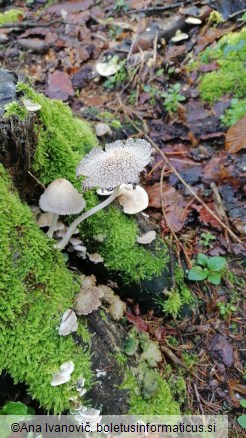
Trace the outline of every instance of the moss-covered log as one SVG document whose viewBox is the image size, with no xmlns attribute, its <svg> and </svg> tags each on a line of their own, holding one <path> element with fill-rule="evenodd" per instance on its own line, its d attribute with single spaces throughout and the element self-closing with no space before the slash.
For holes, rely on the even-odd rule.
<svg viewBox="0 0 246 438">
<path fill-rule="evenodd" d="M 93 372 L 98 361 L 90 360 L 99 355 L 99 346 L 104 335 L 109 339 L 104 341 L 107 350 L 110 338 L 118 342 L 113 321 L 103 332 L 89 321 L 89 331 L 81 318 L 76 335 L 59 336 L 58 329 L 62 315 L 66 309 L 73 307 L 73 300 L 80 287 L 78 278 L 67 269 L 62 254 L 54 248 L 54 241 L 40 231 L 33 218 L 31 210 L 25 200 L 36 199 L 40 191 L 40 187 L 59 177 L 66 177 L 81 191 L 81 184 L 75 177 L 75 166 L 85 153 L 98 143 L 87 122 L 74 118 L 69 108 L 61 102 L 48 99 L 42 95 L 36 93 L 27 85 L 19 84 L 17 90 L 17 99 L 24 95 L 42 106 L 37 115 L 30 116 L 21 103 L 16 101 L 9 103 L 6 109 L 7 119 L 2 120 L 0 134 L 5 146 L 0 152 L 0 159 L 4 165 L 0 166 L 0 230 L 1 242 L 0 265 L 0 369 L 9 372 L 16 382 L 25 382 L 31 395 L 48 411 L 60 413 L 70 409 L 80 402 L 76 388 L 77 380 L 83 376 L 86 380 L 86 390 L 96 383 L 90 394 L 96 403 L 102 387 L 97 384 Z M 81 237 L 91 251 L 98 251 L 103 255 L 106 268 L 115 273 L 125 282 L 142 282 L 162 274 L 168 261 L 167 249 L 159 240 L 150 251 L 136 244 L 136 237 L 140 233 L 137 220 L 124 215 L 116 205 L 91 217 L 80 229 Z M 132 384 L 139 385 L 136 376 L 130 382 L 131 370 L 120 366 L 121 360 L 109 349 L 104 352 L 105 363 L 110 363 L 113 374 L 119 376 L 116 386 L 125 383 L 126 389 L 114 389 L 115 397 L 120 397 L 122 404 L 121 414 L 128 407 L 135 413 L 142 412 L 144 398 L 140 392 L 136 400 L 131 401 Z M 169 387 L 164 381 L 158 394 L 153 394 L 153 406 L 157 406 L 160 394 L 163 401 L 162 412 L 178 413 L 178 404 L 173 401 Z M 73 360 L 75 368 L 70 381 L 63 385 L 52 387 L 51 382 L 53 374 L 58 371 L 61 364 Z M 87 191 L 87 209 L 98 203 L 97 195 L 92 191 Z M 100 243 L 91 237 L 98 234 L 106 234 L 105 240 Z M 104 408 L 102 399 L 101 408 L 109 413 L 110 400 Z M 103 388 L 107 392 L 107 379 Z M 15 187 L 20 191 L 21 201 Z M 91 333 L 96 334 L 91 341 Z M 7 169 L 11 175 L 11 181 Z"/>
</svg>

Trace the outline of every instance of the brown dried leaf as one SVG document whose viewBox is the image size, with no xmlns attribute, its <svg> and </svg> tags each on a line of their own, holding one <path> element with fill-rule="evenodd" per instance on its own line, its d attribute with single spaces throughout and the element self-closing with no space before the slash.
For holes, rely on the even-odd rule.
<svg viewBox="0 0 246 438">
<path fill-rule="evenodd" d="M 46 95 L 50 97 L 51 98 L 60 99 L 64 101 L 66 101 L 69 97 L 74 95 L 74 91 L 73 89 L 71 80 L 69 76 L 66 72 L 64 72 L 56 70 L 52 73 L 49 73 L 48 80 L 48 85 L 46 88 Z"/>
<path fill-rule="evenodd" d="M 230 153 L 235 153 L 241 150 L 242 149 L 246 148 L 246 116 L 243 116 L 240 120 L 231 127 L 229 129 L 227 132 L 226 136 L 225 149 Z"/>
<path fill-rule="evenodd" d="M 233 352 L 233 348 L 231 344 L 229 342 L 226 336 L 218 334 L 217 334 L 211 339 L 210 348 L 210 353 L 211 351 L 213 357 L 217 359 L 218 361 L 222 361 L 226 366 L 230 367 L 233 365 L 234 361 Z"/>
<path fill-rule="evenodd" d="M 172 187 L 167 185 L 163 185 L 162 198 L 164 208 L 165 207 L 169 206 L 175 203 L 177 203 L 183 201 L 183 197 L 181 193 L 180 193 Z M 160 183 L 155 183 L 155 184 L 146 188 L 149 198 L 149 207 L 158 208 L 156 209 L 161 208 Z"/>
<path fill-rule="evenodd" d="M 199 212 L 199 220 L 205 225 L 211 225 L 211 226 L 220 230 L 221 230 L 221 226 L 216 220 L 209 212 L 204 206 L 193 204 L 192 207 Z M 213 203 L 208 203 L 207 206 L 216 214 L 215 208 Z"/>
</svg>

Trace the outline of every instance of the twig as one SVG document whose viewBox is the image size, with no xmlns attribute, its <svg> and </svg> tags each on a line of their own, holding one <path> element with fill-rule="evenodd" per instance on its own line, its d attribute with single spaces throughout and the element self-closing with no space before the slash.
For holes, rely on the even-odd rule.
<svg viewBox="0 0 246 438">
<path fill-rule="evenodd" d="M 39 185 L 44 189 L 42 190 L 46 190 L 46 187 L 32 174 L 29 170 L 28 173 L 37 183 Z"/>
<path fill-rule="evenodd" d="M 204 415 L 204 411 L 201 403 L 200 396 L 198 391 L 197 386 L 194 382 L 193 385 L 193 386 L 195 393 L 195 394 L 200 410 L 202 415 Z"/>
<path fill-rule="evenodd" d="M 162 345 L 160 347 L 161 351 L 169 357 L 175 364 L 180 366 L 186 369 L 188 369 L 188 368 L 174 353 L 168 348 Z"/>
<path fill-rule="evenodd" d="M 243 244 L 242 240 L 237 236 L 235 234 L 227 225 L 223 223 L 220 219 L 207 205 L 195 192 L 190 185 L 186 182 L 175 168 L 171 163 L 170 161 L 163 152 L 158 146 L 150 137 L 149 135 L 145 133 L 136 126 L 134 122 L 133 122 L 129 119 L 130 123 L 134 126 L 138 133 L 146 137 L 146 138 L 150 143 L 160 154 L 172 170 L 173 172 L 181 182 L 189 191 L 195 198 L 210 214 L 221 226 L 224 230 L 226 230 L 233 240 L 236 240 L 238 243 Z"/>
<path fill-rule="evenodd" d="M 157 12 L 166 11 L 178 8 L 179 6 L 183 6 L 184 4 L 191 3 L 191 0 L 186 0 L 184 3 L 184 1 L 171 4 L 167 5 L 168 6 L 153 7 L 142 9 L 135 10 L 131 9 L 125 12 L 128 14 L 137 13 L 146 13 Z"/>
</svg>

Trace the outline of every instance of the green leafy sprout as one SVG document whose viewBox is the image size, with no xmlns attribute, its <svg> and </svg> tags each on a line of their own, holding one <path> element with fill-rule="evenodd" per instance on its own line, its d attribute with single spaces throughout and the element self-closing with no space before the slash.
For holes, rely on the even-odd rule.
<svg viewBox="0 0 246 438">
<path fill-rule="evenodd" d="M 218 256 L 210 257 L 204 254 L 200 253 L 197 258 L 197 264 L 189 271 L 188 275 L 188 279 L 194 281 L 199 281 L 206 280 L 211 283 L 215 285 L 219 285 L 221 281 L 221 278 L 224 273 L 226 265 L 226 258 Z"/>
<path fill-rule="evenodd" d="M 201 239 L 199 240 L 199 244 L 207 248 L 211 248 L 213 246 L 212 241 L 216 240 L 216 237 L 211 234 L 212 233 L 207 232 L 203 232 L 202 234 L 201 232 Z"/>
<path fill-rule="evenodd" d="M 237 419 L 237 421 L 242 428 L 245 429 L 246 429 L 246 414 L 244 414 L 240 415 Z M 240 401 L 240 405 L 244 408 L 246 408 L 246 399 L 241 399 Z"/>
<path fill-rule="evenodd" d="M 172 86 L 169 87 L 166 92 L 162 93 L 161 96 L 165 99 L 163 105 L 166 111 L 169 112 L 176 112 L 178 107 L 179 103 L 187 99 L 186 98 L 186 97 L 180 94 L 181 84 L 177 83 Z"/>
</svg>

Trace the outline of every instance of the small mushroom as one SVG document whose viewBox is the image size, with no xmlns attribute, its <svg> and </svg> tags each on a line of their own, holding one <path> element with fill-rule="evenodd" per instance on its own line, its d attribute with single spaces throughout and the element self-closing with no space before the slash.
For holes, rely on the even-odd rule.
<svg viewBox="0 0 246 438">
<path fill-rule="evenodd" d="M 103 257 L 98 253 L 91 253 L 93 254 L 88 254 L 89 260 L 93 262 L 94 264 L 101 263 L 104 261 Z"/>
<path fill-rule="evenodd" d="M 51 213 L 44 213 L 39 216 L 37 223 L 40 228 L 44 228 L 50 226 L 52 221 L 53 214 Z"/>
<path fill-rule="evenodd" d="M 72 237 L 69 242 L 74 246 L 79 245 L 83 242 L 78 238 Z"/>
<path fill-rule="evenodd" d="M 114 320 L 120 320 L 123 316 L 126 310 L 126 303 L 125 303 L 117 296 L 115 296 L 115 298 L 113 302 L 109 307 L 108 310 L 110 314 Z"/>
<path fill-rule="evenodd" d="M 78 325 L 77 318 L 75 312 L 71 309 L 69 309 L 65 311 L 62 317 L 62 320 L 59 329 L 59 335 L 61 336 L 65 336 L 73 332 L 77 331 L 78 327 Z"/>
<path fill-rule="evenodd" d="M 184 21 L 188 24 L 198 25 L 202 24 L 202 20 L 198 19 L 200 18 L 193 17 L 189 17 Z"/>
<path fill-rule="evenodd" d="M 50 237 L 52 237 L 58 220 L 59 215 L 76 214 L 80 212 L 84 209 L 86 204 L 84 199 L 68 180 L 60 178 L 54 181 L 47 187 L 45 191 L 41 196 L 39 202 L 40 208 L 44 211 L 48 212 L 53 213 L 53 216 L 51 224 L 47 234 Z"/>
<path fill-rule="evenodd" d="M 74 365 L 73 361 L 69 361 L 71 362 L 66 362 L 61 365 L 60 368 L 59 372 L 54 374 L 51 382 L 51 386 L 57 386 L 66 383 L 70 380 L 72 372 L 74 371 Z"/>
<path fill-rule="evenodd" d="M 22 100 L 23 103 L 26 109 L 30 112 L 35 112 L 41 109 L 41 105 L 37 103 L 33 102 L 29 99 L 23 97 Z"/>
<path fill-rule="evenodd" d="M 108 62 L 97 63 L 96 66 L 96 70 L 99 75 L 104 77 L 108 77 L 113 75 L 117 73 L 122 67 L 122 65 L 118 63 L 118 58 L 117 56 L 113 56 Z"/>
<path fill-rule="evenodd" d="M 148 244 L 152 242 L 152 241 L 156 239 L 156 231 L 152 230 L 150 231 L 149 231 L 141 236 L 137 238 L 137 242 L 141 244 Z"/>
<path fill-rule="evenodd" d="M 112 134 L 112 130 L 110 128 L 107 124 L 103 123 L 99 122 L 101 123 L 98 123 L 95 127 L 96 135 L 99 137 L 103 136 L 107 134 L 111 135 Z"/>
<path fill-rule="evenodd" d="M 134 189 L 131 185 L 122 184 L 120 187 L 119 192 L 118 200 L 119 202 L 123 207 L 123 209 L 124 213 L 129 214 L 135 214 L 142 211 L 143 210 L 145 210 L 148 206 L 149 201 L 147 192 L 141 187 L 137 185 Z"/>
<path fill-rule="evenodd" d="M 175 43 L 185 40 L 189 38 L 189 35 L 185 33 L 183 33 L 179 30 L 178 29 L 174 37 L 171 38 L 171 41 L 175 42 Z"/>
</svg>

